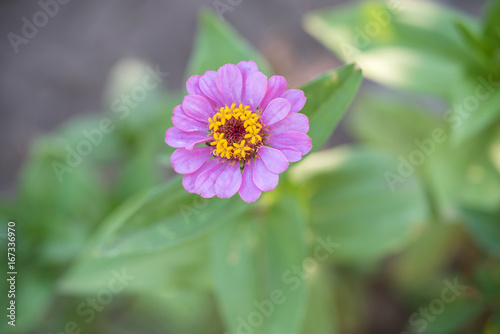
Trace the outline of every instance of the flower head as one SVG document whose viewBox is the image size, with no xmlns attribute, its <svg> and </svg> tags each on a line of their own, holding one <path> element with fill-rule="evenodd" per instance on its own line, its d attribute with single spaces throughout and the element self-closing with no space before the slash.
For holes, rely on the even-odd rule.
<svg viewBox="0 0 500 334">
<path fill-rule="evenodd" d="M 178 149 L 171 155 L 171 162 L 175 171 L 183 175 L 183 185 L 186 190 L 206 198 L 217 196 L 221 198 L 229 198 L 238 192 L 244 201 L 249 202 L 257 200 L 263 192 L 272 190 L 277 186 L 280 174 L 288 168 L 290 162 L 298 161 L 312 149 L 311 140 L 307 135 L 309 128 L 308 118 L 299 112 L 304 106 L 306 99 L 302 91 L 295 89 L 286 90 L 287 86 L 286 80 L 280 76 L 266 77 L 253 61 L 242 61 L 236 65 L 226 64 L 217 71 L 208 71 L 201 76 L 193 75 L 187 82 L 188 95 L 184 97 L 182 104 L 174 108 L 172 120 L 174 127 L 167 129 L 165 143 Z"/>
</svg>

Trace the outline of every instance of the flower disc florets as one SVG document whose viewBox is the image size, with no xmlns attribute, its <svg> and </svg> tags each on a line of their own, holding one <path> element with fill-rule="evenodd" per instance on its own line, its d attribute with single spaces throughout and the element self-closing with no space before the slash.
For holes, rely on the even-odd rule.
<svg viewBox="0 0 500 334">
<path fill-rule="evenodd" d="M 259 115 L 251 110 L 249 106 L 244 106 L 240 103 L 238 106 L 234 103 L 230 106 L 224 106 L 211 118 L 209 118 L 209 128 L 214 140 L 209 144 L 214 147 L 213 156 L 219 156 L 223 158 L 244 161 L 248 158 L 255 157 L 255 153 L 259 147 L 263 145 L 263 136 L 265 137 L 262 124 Z"/>
</svg>

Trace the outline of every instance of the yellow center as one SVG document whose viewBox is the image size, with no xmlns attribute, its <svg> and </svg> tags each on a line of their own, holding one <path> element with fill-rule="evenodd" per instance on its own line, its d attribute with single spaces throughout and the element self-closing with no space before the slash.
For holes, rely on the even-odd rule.
<svg viewBox="0 0 500 334">
<path fill-rule="evenodd" d="M 234 102 L 230 107 L 226 106 L 219 109 L 217 113 L 211 118 L 209 118 L 209 127 L 213 141 L 209 144 L 215 147 L 213 152 L 214 156 L 229 159 L 235 159 L 243 161 L 248 157 L 253 156 L 256 151 L 262 144 L 263 137 L 262 126 L 260 116 L 252 111 L 249 106 L 245 106 L 242 104 L 236 105 Z"/>
</svg>

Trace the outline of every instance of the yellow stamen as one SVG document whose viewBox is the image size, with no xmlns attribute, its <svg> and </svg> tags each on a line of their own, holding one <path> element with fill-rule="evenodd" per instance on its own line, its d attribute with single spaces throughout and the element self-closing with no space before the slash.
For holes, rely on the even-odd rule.
<svg viewBox="0 0 500 334">
<path fill-rule="evenodd" d="M 259 115 L 251 110 L 249 106 L 233 103 L 230 107 L 226 106 L 222 107 L 218 111 L 213 117 L 208 119 L 209 123 L 209 128 L 214 140 L 209 144 L 215 147 L 213 151 L 214 156 L 230 159 L 237 159 L 241 161 L 254 152 L 258 148 L 262 141 L 261 130 L 262 132 L 262 126 Z M 234 138 L 227 137 L 225 132 L 228 128 L 223 127 L 232 119 L 237 121 L 241 121 L 245 130 L 243 138 L 239 139 L 239 142 L 233 142 Z M 230 127 L 235 123 L 230 123 Z"/>
</svg>

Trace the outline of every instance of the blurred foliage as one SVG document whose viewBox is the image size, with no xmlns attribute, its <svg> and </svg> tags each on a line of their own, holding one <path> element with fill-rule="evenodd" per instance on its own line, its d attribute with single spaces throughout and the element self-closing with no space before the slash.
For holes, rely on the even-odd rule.
<svg viewBox="0 0 500 334">
<path fill-rule="evenodd" d="M 500 125 L 499 87 L 500 83 L 500 1 L 491 0 L 485 8 L 483 21 L 479 22 L 447 7 L 426 1 L 369 1 L 310 13 L 303 19 L 306 30 L 342 59 L 357 62 L 367 77 L 399 92 L 374 87 L 359 98 L 349 120 L 349 128 L 360 144 L 372 150 L 387 150 L 396 160 L 386 168 L 386 179 L 397 197 L 413 178 L 418 178 L 423 188 L 422 193 L 429 210 L 427 226 L 416 241 L 405 243 L 400 255 L 387 261 L 387 273 L 398 295 L 411 310 L 403 326 L 411 333 L 497 333 L 498 303 L 500 264 L 498 257 L 500 218 L 500 184 L 498 140 Z M 452 278 L 468 286 L 457 300 L 438 310 L 444 280 L 451 282 Z M 418 207 L 418 200 L 412 199 L 410 207 L 396 206 L 407 214 Z M 369 221 L 375 222 L 384 214 L 371 214 Z M 366 200 L 370 204 L 381 197 L 380 193 Z M 405 221 L 403 217 L 397 217 L 399 226 Z M 396 214 L 397 209 L 391 208 L 386 213 Z"/>
<path fill-rule="evenodd" d="M 138 101 L 127 100 L 156 68 L 134 59 L 124 60 L 113 69 L 105 96 L 105 112 L 74 118 L 54 132 L 37 139 L 20 174 L 17 197 L 0 205 L 0 220 L 17 222 L 18 318 L 14 329 L 2 322 L 1 333 L 61 333 L 80 329 L 85 333 L 375 333 L 381 321 L 390 323 L 379 332 L 436 333 L 500 333 L 500 121 L 497 84 L 500 79 L 500 1 L 490 1 L 481 24 L 451 9 L 425 1 L 380 2 L 370 1 L 311 13 L 304 19 L 305 29 L 344 60 L 357 62 L 328 72 L 301 86 L 308 99 L 303 111 L 309 118 L 314 151 L 283 174 L 276 190 L 265 194 L 257 203 L 247 204 L 239 199 L 203 199 L 184 190 L 168 161 L 173 149 L 164 144 L 165 130 L 171 126 L 171 109 L 181 101 L 183 92 L 162 92 L 161 83 Z M 265 73 L 272 74 L 264 59 L 236 31 L 207 10 L 201 13 L 193 54 L 188 67 L 187 76 L 243 60 L 254 59 Z M 358 144 L 320 151 L 355 97 L 362 79 L 360 66 L 368 78 L 401 91 L 398 95 L 381 87 L 359 96 L 347 123 Z M 464 112 L 456 111 L 456 104 L 468 104 L 475 97 L 478 106 Z M 0 282 L 0 289 L 7 291 L 6 281 Z"/>
</svg>

